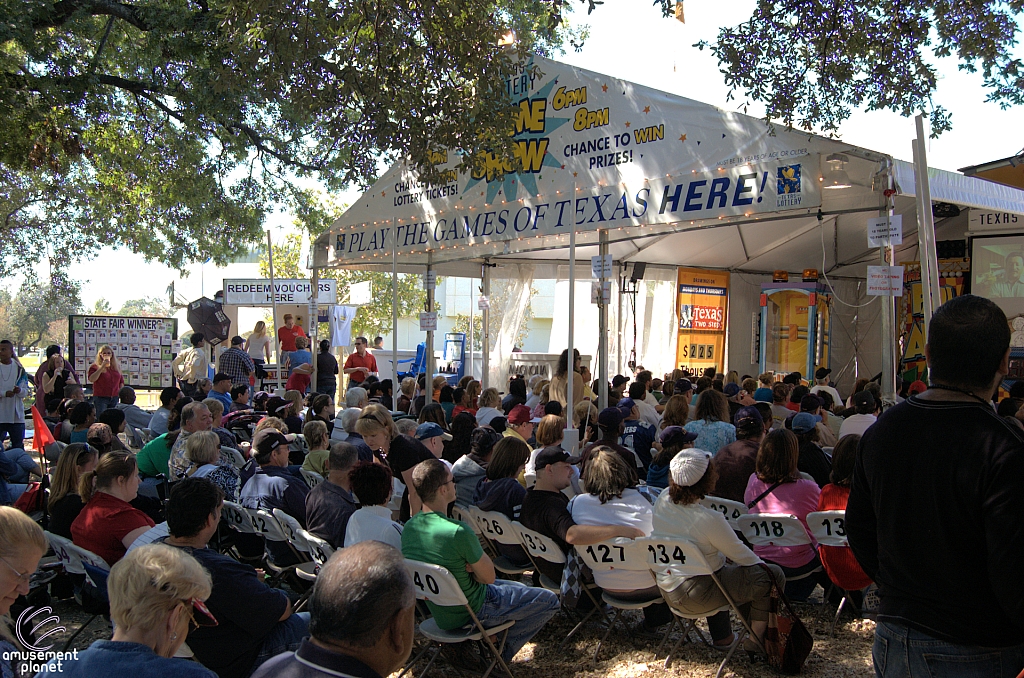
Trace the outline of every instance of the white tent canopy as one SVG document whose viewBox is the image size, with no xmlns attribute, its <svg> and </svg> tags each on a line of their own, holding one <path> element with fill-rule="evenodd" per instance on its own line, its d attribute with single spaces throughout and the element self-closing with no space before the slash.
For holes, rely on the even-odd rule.
<svg viewBox="0 0 1024 678">
<path fill-rule="evenodd" d="M 904 243 L 896 248 L 896 262 L 916 258 L 916 215 L 913 165 L 832 139 L 783 128 L 770 129 L 764 121 L 535 56 L 508 88 L 513 100 L 521 105 L 517 135 L 526 170 L 490 180 L 450 172 L 450 182 L 422 187 L 403 163 L 392 167 L 314 243 L 312 264 L 318 268 L 362 268 L 420 272 L 427 264 L 443 275 L 480 277 L 481 263 L 528 266 L 534 278 L 559 277 L 558 267 L 568 261 L 569 230 L 576 228 L 576 257 L 587 264 L 603 235 L 616 262 L 642 261 L 659 267 L 695 266 L 736 272 L 731 293 L 730 367 L 748 371 L 749 335 L 743 325 L 756 304 L 759 273 L 814 268 L 825 273 L 839 296 L 835 351 L 845 360 L 857 357 L 872 374 L 879 370 L 878 343 L 863 340 L 881 305 L 875 303 L 863 310 L 866 267 L 879 261 L 878 250 L 867 247 L 866 219 L 887 213 L 886 189 L 894 188 L 892 209 L 903 216 Z M 932 201 L 1024 214 L 1024 192 L 955 173 L 929 169 Z M 964 236 L 966 215 L 936 223 L 937 239 Z M 441 153 L 441 169 L 453 169 L 458 159 Z M 827 189 L 831 182 L 847 187 Z"/>
</svg>

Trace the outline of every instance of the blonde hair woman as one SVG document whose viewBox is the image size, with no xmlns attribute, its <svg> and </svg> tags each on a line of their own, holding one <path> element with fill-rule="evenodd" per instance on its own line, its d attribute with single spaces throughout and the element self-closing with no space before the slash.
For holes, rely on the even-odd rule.
<svg viewBox="0 0 1024 678">
<path fill-rule="evenodd" d="M 270 345 L 271 339 L 267 334 L 266 329 L 266 325 L 264 321 L 258 321 L 255 326 L 253 331 L 245 341 L 244 348 L 256 367 L 257 377 L 261 377 L 260 373 L 263 365 L 270 361 L 271 357 Z"/>
<path fill-rule="evenodd" d="M 670 397 L 665 406 L 660 427 L 663 430 L 669 426 L 676 426 L 685 427 L 689 418 L 689 397 L 677 394 Z"/>
<path fill-rule="evenodd" d="M 13 658 L 11 653 L 25 651 L 15 634 L 9 617 L 11 605 L 19 595 L 28 595 L 30 575 L 35 572 L 40 560 L 47 550 L 48 544 L 41 528 L 24 513 L 10 506 L 0 506 L 0 558 L 3 562 L 0 566 L 0 675 L 7 676 L 32 675 L 32 671 L 23 671 L 17 659 Z"/>
<path fill-rule="evenodd" d="M 232 465 L 221 461 L 219 436 L 211 431 L 199 431 L 191 435 L 186 442 L 185 458 L 191 462 L 190 477 L 206 478 L 218 486 L 224 493 L 226 501 L 237 502 L 240 480 L 239 471 Z"/>
<path fill-rule="evenodd" d="M 48 503 L 48 508 L 50 515 L 49 530 L 53 533 L 71 540 L 71 524 L 82 510 L 84 503 L 78 491 L 80 477 L 94 469 L 98 460 L 98 451 L 86 443 L 75 443 L 69 445 L 61 452 L 53 476 Z"/>
<path fill-rule="evenodd" d="M 355 424 L 355 429 L 362 437 L 365 443 L 378 459 L 384 459 L 395 477 L 401 478 L 407 489 L 403 497 L 399 517 L 403 520 L 419 512 L 422 503 L 412 484 L 412 469 L 422 461 L 435 458 L 433 454 L 417 439 L 404 435 L 400 435 L 388 410 L 379 404 L 370 404 L 362 410 Z"/>
<path fill-rule="evenodd" d="M 132 675 L 138 678 L 173 676 L 184 678 L 216 678 L 216 674 L 196 662 L 173 658 L 186 639 L 191 626 L 213 626 L 218 623 L 203 603 L 210 595 L 212 587 L 211 577 L 195 558 L 183 550 L 164 544 L 148 544 L 135 549 L 112 568 L 107 583 L 110 602 L 110 615 L 115 627 L 112 639 L 96 641 L 75 660 L 64 660 L 60 673 L 53 668 L 46 669 L 39 675 L 81 678 L 102 675 Z"/>
<path fill-rule="evenodd" d="M 479 426 L 488 426 L 494 417 L 504 416 L 500 408 L 501 404 L 501 397 L 497 389 L 492 387 L 484 390 L 479 397 L 479 408 L 476 414 L 477 422 Z"/>
<path fill-rule="evenodd" d="M 110 345 L 105 344 L 98 347 L 95 359 L 88 369 L 87 374 L 87 380 L 93 387 L 93 403 L 96 409 L 97 418 L 106 409 L 115 407 L 119 402 L 119 391 L 124 385 L 124 379 L 119 367 L 118 361 Z"/>
</svg>

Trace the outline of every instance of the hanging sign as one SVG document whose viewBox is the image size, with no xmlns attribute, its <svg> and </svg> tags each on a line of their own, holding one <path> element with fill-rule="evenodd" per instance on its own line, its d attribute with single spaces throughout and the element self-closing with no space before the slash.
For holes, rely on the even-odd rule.
<svg viewBox="0 0 1024 678">
<path fill-rule="evenodd" d="M 904 266 L 867 266 L 867 279 L 868 285 L 867 294 L 873 296 L 903 296 L 903 284 Z"/>
<path fill-rule="evenodd" d="M 423 289 L 426 290 L 431 290 L 436 289 L 436 284 L 437 274 L 436 270 L 431 270 L 423 273 L 422 277 Z"/>
<path fill-rule="evenodd" d="M 596 304 L 611 304 L 611 281 L 607 281 L 594 280 L 592 281 L 591 298 L 591 303 Z"/>
<path fill-rule="evenodd" d="M 677 348 L 677 365 L 694 371 L 709 367 L 723 368 L 728 301 L 729 272 L 681 268 L 678 273 L 677 306 L 679 321 Z"/>
<path fill-rule="evenodd" d="M 613 257 L 610 253 L 603 257 L 599 255 L 591 257 L 592 275 L 593 278 L 611 278 L 613 275 Z"/>
<path fill-rule="evenodd" d="M 902 244 L 903 240 L 902 219 L 902 215 L 896 215 L 873 218 L 868 219 L 868 247 L 879 247 Z"/>
<path fill-rule="evenodd" d="M 270 279 L 223 279 L 224 305 L 251 306 L 270 306 L 273 302 Z M 310 280 L 294 279 L 275 279 L 273 289 L 277 303 L 307 305 L 312 298 Z M 337 286 L 335 280 L 325 279 L 319 281 L 316 302 L 322 305 L 337 305 Z"/>
<path fill-rule="evenodd" d="M 437 312 L 423 312 L 419 314 L 419 325 L 420 331 L 437 331 L 437 322 L 438 316 Z"/>
<path fill-rule="evenodd" d="M 488 310 L 490 307 L 489 297 L 485 296 L 480 296 L 478 299 L 478 310 Z"/>
</svg>

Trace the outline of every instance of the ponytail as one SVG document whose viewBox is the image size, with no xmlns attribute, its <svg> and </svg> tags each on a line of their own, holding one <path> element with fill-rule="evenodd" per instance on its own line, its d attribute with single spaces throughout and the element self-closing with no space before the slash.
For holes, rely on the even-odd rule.
<svg viewBox="0 0 1024 678">
<path fill-rule="evenodd" d="M 83 474 L 79 482 L 79 494 L 84 502 L 88 502 L 97 491 L 104 490 L 112 487 L 118 478 L 127 478 L 138 472 L 135 455 L 127 452 L 119 451 L 112 451 L 101 456 L 94 471 Z"/>
</svg>

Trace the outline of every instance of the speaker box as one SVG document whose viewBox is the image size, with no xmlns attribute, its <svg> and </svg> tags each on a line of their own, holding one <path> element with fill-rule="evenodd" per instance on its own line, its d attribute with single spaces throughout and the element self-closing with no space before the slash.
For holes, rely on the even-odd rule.
<svg viewBox="0 0 1024 678">
<path fill-rule="evenodd" d="M 646 268 L 646 263 L 642 262 L 638 262 L 634 264 L 632 270 L 630 280 L 635 282 L 643 279 Z"/>
</svg>

